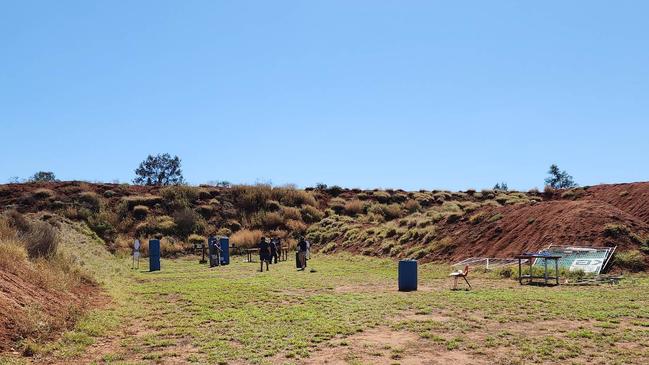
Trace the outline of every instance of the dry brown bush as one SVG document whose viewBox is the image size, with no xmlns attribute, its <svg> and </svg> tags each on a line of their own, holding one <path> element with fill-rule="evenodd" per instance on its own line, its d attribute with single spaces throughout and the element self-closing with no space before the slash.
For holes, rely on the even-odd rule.
<svg viewBox="0 0 649 365">
<path fill-rule="evenodd" d="M 39 188 L 34 191 L 32 195 L 34 199 L 40 200 L 45 199 L 49 199 L 55 196 L 55 192 L 50 189 L 44 188 Z"/>
<path fill-rule="evenodd" d="M 252 216 L 251 221 L 252 226 L 265 229 L 263 230 L 271 230 L 276 229 L 280 227 L 284 224 L 284 217 L 280 213 L 274 212 L 266 212 L 262 211 L 257 213 Z"/>
<path fill-rule="evenodd" d="M 300 209 L 292 207 L 282 207 L 281 212 L 282 216 L 286 219 L 294 220 L 298 220 L 298 221 L 302 219 L 302 215 L 301 214 Z"/>
<path fill-rule="evenodd" d="M 102 201 L 99 195 L 91 191 L 86 191 L 79 194 L 77 198 L 83 205 L 85 207 L 95 212 L 99 212 L 101 208 Z"/>
<path fill-rule="evenodd" d="M 238 247 L 248 248 L 252 248 L 256 247 L 260 240 L 263 235 L 262 230 L 254 230 L 244 229 L 239 231 L 232 234 L 229 240 L 233 243 Z"/>
<path fill-rule="evenodd" d="M 324 213 L 312 206 L 306 205 L 301 208 L 301 212 L 302 220 L 307 223 L 314 223 L 319 221 L 324 218 Z"/>
<path fill-rule="evenodd" d="M 364 213 L 366 207 L 366 203 L 358 199 L 354 199 L 354 200 L 347 201 L 344 206 L 344 211 L 347 215 L 354 216 Z"/>
<path fill-rule="evenodd" d="M 191 206 L 199 197 L 200 189 L 194 187 L 183 185 L 166 186 L 160 190 L 160 195 L 162 196 L 164 204 L 168 207 L 172 209 L 178 209 Z"/>
<path fill-rule="evenodd" d="M 133 208 L 133 215 L 135 218 L 140 220 L 145 218 L 148 214 L 150 209 L 146 206 L 142 205 L 138 205 Z"/>
<path fill-rule="evenodd" d="M 176 232 L 182 237 L 186 237 L 190 234 L 196 232 L 202 231 L 201 224 L 201 217 L 195 212 L 189 208 L 182 208 L 173 213 L 173 219 L 176 226 Z"/>
<path fill-rule="evenodd" d="M 409 213 L 412 213 L 421 211 L 421 206 L 418 201 L 412 199 L 405 202 L 404 207 Z"/>
<path fill-rule="evenodd" d="M 306 224 L 298 220 L 287 220 L 285 225 L 288 230 L 299 234 L 303 234 L 306 232 L 307 226 Z"/>
</svg>

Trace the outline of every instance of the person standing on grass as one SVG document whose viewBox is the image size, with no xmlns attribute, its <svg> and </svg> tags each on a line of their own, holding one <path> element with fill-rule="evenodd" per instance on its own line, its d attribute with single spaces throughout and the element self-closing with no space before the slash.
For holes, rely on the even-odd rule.
<svg viewBox="0 0 649 365">
<path fill-rule="evenodd" d="M 306 267 L 306 256 L 308 248 L 308 245 L 304 237 L 300 237 L 298 244 L 298 255 L 300 266 L 301 267 L 297 270 L 303 271 Z"/>
<path fill-rule="evenodd" d="M 278 262 L 278 249 L 277 245 L 278 243 L 278 239 L 276 238 L 271 238 L 270 245 L 270 263 L 273 263 L 273 259 L 275 264 L 279 263 Z"/>
<path fill-rule="evenodd" d="M 261 237 L 260 241 L 258 245 L 261 265 L 260 272 L 263 272 L 263 267 L 265 262 L 266 264 L 266 271 L 269 271 L 269 264 L 271 252 L 270 251 L 270 246 L 265 237 Z"/>
<path fill-rule="evenodd" d="M 278 256 L 279 261 L 280 260 L 284 259 L 282 257 L 282 242 L 280 237 L 276 238 L 276 244 Z"/>
</svg>

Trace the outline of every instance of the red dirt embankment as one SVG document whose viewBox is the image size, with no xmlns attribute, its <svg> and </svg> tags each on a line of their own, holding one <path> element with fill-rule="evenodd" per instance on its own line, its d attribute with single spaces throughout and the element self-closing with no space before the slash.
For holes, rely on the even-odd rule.
<svg viewBox="0 0 649 365">
<path fill-rule="evenodd" d="M 641 183 L 631 183 L 619 184 L 601 185 L 590 187 L 587 191 L 587 195 L 583 198 L 586 200 L 596 200 L 608 203 L 626 212 L 649 224 L 649 182 L 643 182 Z"/>
<path fill-rule="evenodd" d="M 476 224 L 465 221 L 452 226 L 445 226 L 442 231 L 450 237 L 454 243 L 438 256 L 455 260 L 474 256 L 485 257 L 511 257 L 526 251 L 537 251 L 550 245 L 615 246 L 623 250 L 636 249 L 638 245 L 629 237 L 608 237 L 604 229 L 607 224 L 614 224 L 626 226 L 634 233 L 644 235 L 649 234 L 649 224 L 641 219 L 608 203 L 590 198 L 584 200 L 572 201 L 559 200 L 543 202 L 532 205 L 517 205 L 488 209 L 489 216 L 501 215 L 500 219 L 493 222 L 483 222 Z M 597 194 L 603 194 L 603 189 Z"/>
<path fill-rule="evenodd" d="M 97 305 L 99 287 L 88 283 L 81 283 L 75 286 L 70 291 L 45 288 L 46 284 L 32 279 L 34 275 L 28 271 L 12 273 L 0 269 L 0 306 L 2 310 L 0 314 L 0 352 L 10 351 L 18 341 L 28 338 L 39 340 L 52 339 L 63 330 L 71 327 L 86 308 Z"/>
</svg>

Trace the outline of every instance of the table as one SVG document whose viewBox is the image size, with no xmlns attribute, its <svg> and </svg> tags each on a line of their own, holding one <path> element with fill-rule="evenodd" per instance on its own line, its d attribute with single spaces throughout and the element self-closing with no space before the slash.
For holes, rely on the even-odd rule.
<svg viewBox="0 0 649 365">
<path fill-rule="evenodd" d="M 253 258 L 254 256 L 258 256 L 259 252 L 259 248 L 248 248 L 243 250 L 246 252 L 247 257 L 247 261 L 245 262 L 256 262 Z M 277 258 L 281 261 L 285 261 L 288 260 L 288 256 L 289 248 L 288 246 L 282 246 L 279 252 L 278 251 L 279 257 Z"/>
<path fill-rule="evenodd" d="M 259 249 L 260 248 L 248 248 L 246 249 L 245 249 L 247 256 L 247 262 L 256 262 L 252 260 L 254 255 L 255 257 L 254 253 L 258 253 L 257 254 L 258 257 Z"/>
<path fill-rule="evenodd" d="M 559 285 L 559 274 L 558 261 L 562 256 L 539 253 L 528 254 L 522 254 L 515 257 L 518 261 L 519 271 L 519 282 L 522 286 L 524 278 L 528 280 L 528 284 L 532 284 L 534 279 L 543 279 L 545 285 L 549 285 L 549 280 L 554 280 L 556 283 L 551 285 Z M 544 259 L 544 276 L 535 276 L 532 269 L 536 259 Z M 529 268 L 530 270 L 528 275 L 522 275 L 522 261 L 526 259 L 529 263 Z M 548 260 L 553 260 L 555 269 L 555 275 L 551 277 L 548 273 Z"/>
</svg>

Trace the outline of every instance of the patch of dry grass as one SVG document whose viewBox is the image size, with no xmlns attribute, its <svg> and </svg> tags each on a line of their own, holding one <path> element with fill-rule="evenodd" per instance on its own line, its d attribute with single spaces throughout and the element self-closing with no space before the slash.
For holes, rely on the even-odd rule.
<svg viewBox="0 0 649 365">
<path fill-rule="evenodd" d="M 256 247 L 264 233 L 260 230 L 255 230 L 243 229 L 236 232 L 230 237 L 230 241 L 236 245 L 237 247 L 250 248 Z"/>
</svg>

